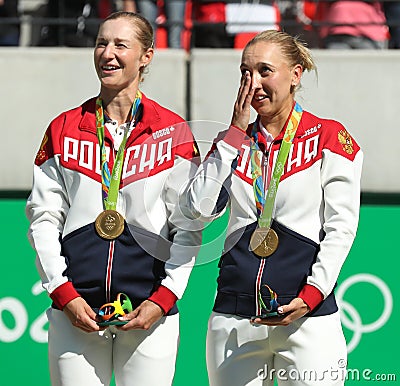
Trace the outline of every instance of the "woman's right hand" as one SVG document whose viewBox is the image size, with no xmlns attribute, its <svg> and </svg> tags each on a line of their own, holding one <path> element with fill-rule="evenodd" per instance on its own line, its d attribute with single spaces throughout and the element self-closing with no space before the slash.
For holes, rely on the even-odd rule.
<svg viewBox="0 0 400 386">
<path fill-rule="evenodd" d="M 67 316 L 70 320 L 73 325 L 78 328 L 85 332 L 92 332 L 101 330 L 102 328 L 99 327 L 96 322 L 96 313 L 87 303 L 82 297 L 77 297 L 66 304 L 63 311 Z"/>
<path fill-rule="evenodd" d="M 236 101 L 234 105 L 234 109 L 231 124 L 239 128 L 244 131 L 247 130 L 250 119 L 251 102 L 254 94 L 255 89 L 252 86 L 252 81 L 251 77 L 250 72 L 246 70 L 243 74 L 241 78 L 241 82 Z"/>
</svg>

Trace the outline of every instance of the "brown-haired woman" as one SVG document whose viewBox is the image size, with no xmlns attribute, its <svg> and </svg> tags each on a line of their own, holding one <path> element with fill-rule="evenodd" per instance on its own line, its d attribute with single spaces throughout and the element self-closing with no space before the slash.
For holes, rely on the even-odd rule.
<svg viewBox="0 0 400 386">
<path fill-rule="evenodd" d="M 135 13 L 119 12 L 108 17 L 100 26 L 94 51 L 94 63 L 100 83 L 100 94 L 76 108 L 62 113 L 50 123 L 35 161 L 33 189 L 27 203 L 26 213 L 30 222 L 29 238 L 37 253 L 37 265 L 44 287 L 54 303 L 49 311 L 49 356 L 52 385 L 109 385 L 113 372 L 117 385 L 170 385 L 173 379 L 179 333 L 179 319 L 176 301 L 183 294 L 200 241 L 199 232 L 192 232 L 177 203 L 178 194 L 193 173 L 195 148 L 191 132 L 181 117 L 146 97 L 139 89 L 143 73 L 153 58 L 153 31 L 148 21 Z"/>
</svg>

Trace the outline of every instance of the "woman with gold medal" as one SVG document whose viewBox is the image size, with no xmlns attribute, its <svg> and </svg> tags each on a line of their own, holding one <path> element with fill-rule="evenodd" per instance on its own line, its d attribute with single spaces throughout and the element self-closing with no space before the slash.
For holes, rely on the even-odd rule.
<svg viewBox="0 0 400 386">
<path fill-rule="evenodd" d="M 220 133 L 190 186 L 188 196 L 194 213 L 207 222 L 229 210 L 229 217 L 224 252 L 220 260 L 217 293 L 209 323 L 207 339 L 207 366 L 211 386 L 274 385 L 275 381 L 283 385 L 343 385 L 346 374 L 346 347 L 334 294 L 336 280 L 354 239 L 358 223 L 362 153 L 358 145 L 339 122 L 318 117 L 303 109 L 295 99 L 295 93 L 299 89 L 303 71 L 316 69 L 311 53 L 298 39 L 280 31 L 271 30 L 260 33 L 249 42 L 243 50 L 240 68 L 242 75 L 231 123 L 228 129 Z M 251 107 L 258 113 L 255 121 L 249 124 Z"/>
<path fill-rule="evenodd" d="M 76 108 L 62 113 L 50 123 L 35 161 L 33 188 L 25 209 L 30 222 L 29 239 L 37 254 L 36 262 L 43 285 L 53 302 L 49 312 L 49 359 L 52 385 L 108 385 L 113 374 L 118 385 L 172 385 L 179 337 L 179 317 L 176 302 L 183 294 L 201 241 L 199 232 L 191 230 L 193 222 L 182 214 L 186 211 L 177 204 L 179 195 L 196 170 L 196 146 L 187 124 L 181 117 L 148 98 L 139 89 L 143 74 L 153 57 L 153 31 L 148 21 L 139 15 L 127 12 L 119 12 L 109 16 L 100 26 L 94 51 L 94 63 L 100 83 L 100 94 Z"/>
</svg>

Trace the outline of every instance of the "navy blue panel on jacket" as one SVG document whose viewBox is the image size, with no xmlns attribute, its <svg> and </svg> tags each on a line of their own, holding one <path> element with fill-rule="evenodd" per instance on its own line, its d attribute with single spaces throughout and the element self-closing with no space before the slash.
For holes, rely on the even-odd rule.
<svg viewBox="0 0 400 386">
<path fill-rule="evenodd" d="M 252 223 L 244 229 L 240 229 L 229 236 L 226 242 L 226 252 L 220 260 L 220 274 L 218 280 L 218 291 L 214 306 L 214 311 L 227 314 L 232 314 L 248 318 L 256 314 L 256 296 L 255 292 L 256 284 L 254 280 L 258 275 L 260 263 L 260 257 L 249 251 L 250 238 L 258 223 Z M 306 283 L 307 277 L 311 272 L 312 265 L 315 261 L 319 249 L 319 245 L 307 238 L 289 229 L 276 221 L 273 221 L 272 226 L 279 238 L 279 245 L 277 250 L 266 259 L 261 279 L 262 284 L 266 284 L 278 294 L 278 302 L 282 305 L 288 304 L 291 300 L 295 298 Z M 319 316 L 333 313 L 338 310 L 333 292 L 307 316 Z"/>
<path fill-rule="evenodd" d="M 134 308 L 150 296 L 166 275 L 164 269 L 165 261 L 155 258 L 143 249 L 137 242 L 126 225 L 122 234 L 116 239 L 112 241 L 103 239 L 96 234 L 94 224 L 91 223 L 67 235 L 62 241 L 62 253 L 66 260 L 67 268 L 64 274 L 69 278 L 80 295 L 95 309 L 110 301 L 114 301 L 118 293 L 122 292 L 128 295 Z M 171 315 L 178 312 L 176 304 L 167 315 Z M 154 243 L 157 244 L 159 236 L 153 235 Z M 111 288 L 108 295 L 107 288 Z"/>
</svg>

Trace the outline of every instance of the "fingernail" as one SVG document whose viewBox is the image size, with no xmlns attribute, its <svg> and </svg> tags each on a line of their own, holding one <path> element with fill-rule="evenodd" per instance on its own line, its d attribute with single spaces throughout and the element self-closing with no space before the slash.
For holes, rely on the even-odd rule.
<svg viewBox="0 0 400 386">
<path fill-rule="evenodd" d="M 279 312 L 277 313 L 283 313 L 283 308 L 282 307 L 278 307 L 277 311 Z"/>
</svg>

